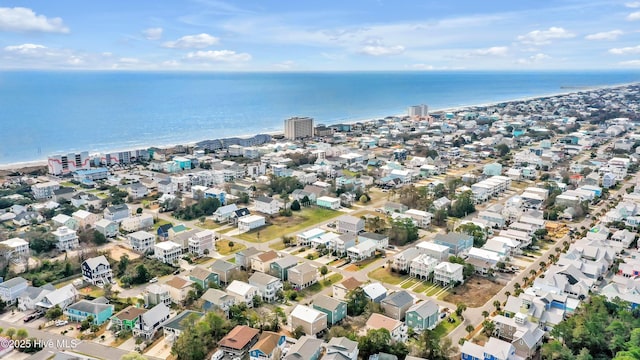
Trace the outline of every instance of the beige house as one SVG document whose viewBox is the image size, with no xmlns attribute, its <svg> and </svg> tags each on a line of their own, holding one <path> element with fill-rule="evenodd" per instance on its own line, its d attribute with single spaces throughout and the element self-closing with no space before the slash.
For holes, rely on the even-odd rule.
<svg viewBox="0 0 640 360">
<path fill-rule="evenodd" d="M 259 271 L 264 273 L 268 273 L 270 271 L 270 267 L 271 263 L 277 259 L 279 254 L 272 250 L 264 253 L 257 254 L 251 257 L 251 268 L 255 271 Z"/>
<path fill-rule="evenodd" d="M 317 282 L 317 268 L 309 263 L 303 263 L 287 270 L 288 277 L 288 281 L 290 282 L 294 289 L 300 290 L 305 288 Z"/>
<path fill-rule="evenodd" d="M 305 333 L 310 336 L 314 336 L 327 328 L 327 316 L 325 313 L 303 305 L 297 305 L 291 313 L 291 327 L 294 329 L 301 326 Z"/>
<path fill-rule="evenodd" d="M 172 302 L 179 304 L 183 303 L 187 297 L 189 290 L 191 290 L 194 283 L 191 281 L 178 276 L 175 276 L 165 284 L 168 290 L 171 297 Z"/>
<path fill-rule="evenodd" d="M 337 299 L 343 300 L 347 300 L 347 294 L 354 289 L 359 288 L 362 284 L 361 282 L 352 277 L 349 277 L 341 282 L 333 285 L 333 297 Z"/>
<path fill-rule="evenodd" d="M 101 216 L 96 214 L 91 213 L 85 210 L 78 210 L 72 214 L 72 217 L 78 221 L 79 228 L 85 228 L 89 227 L 91 228 L 95 227 L 95 223 L 101 219 Z"/>
</svg>

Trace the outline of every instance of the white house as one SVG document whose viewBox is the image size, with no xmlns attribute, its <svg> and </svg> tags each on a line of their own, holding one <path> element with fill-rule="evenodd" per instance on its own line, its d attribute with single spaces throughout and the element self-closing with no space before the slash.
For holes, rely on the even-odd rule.
<svg viewBox="0 0 640 360">
<path fill-rule="evenodd" d="M 242 303 L 246 303 L 248 307 L 253 307 L 253 300 L 254 296 L 258 295 L 258 288 L 242 281 L 234 280 L 227 286 L 226 292 L 230 295 L 235 297 L 238 302 Z"/>
<path fill-rule="evenodd" d="M 156 235 L 152 234 L 145 231 L 139 231 L 134 233 L 126 235 L 129 241 L 133 250 L 138 252 L 145 253 L 151 249 L 152 249 L 156 241 Z"/>
<path fill-rule="evenodd" d="M 56 240 L 56 247 L 60 250 L 68 250 L 73 249 L 79 247 L 79 241 L 75 231 L 63 226 L 52 232 L 52 233 Z"/>
<path fill-rule="evenodd" d="M 29 256 L 29 243 L 21 238 L 13 238 L 0 242 L 0 245 L 4 246 L 6 250 L 4 255 L 8 259 L 16 260 L 17 259 L 21 259 L 25 258 Z"/>
<path fill-rule="evenodd" d="M 367 240 L 347 249 L 347 256 L 353 261 L 359 261 L 373 257 L 377 248 L 377 243 L 371 240 Z"/>
<path fill-rule="evenodd" d="M 241 232 L 247 232 L 265 225 L 266 224 L 265 217 L 257 215 L 249 215 L 238 219 L 238 230 Z"/>
<path fill-rule="evenodd" d="M 169 264 L 173 265 L 177 264 L 179 259 L 182 254 L 182 247 L 178 244 L 171 241 L 166 241 L 164 242 L 156 243 L 154 246 L 154 257 L 160 261 Z"/>
<path fill-rule="evenodd" d="M 132 232 L 149 229 L 153 227 L 154 221 L 153 215 L 147 213 L 143 213 L 135 216 L 122 219 L 121 223 L 121 227 L 123 231 L 128 232 Z"/>
<path fill-rule="evenodd" d="M 438 264 L 434 269 L 434 275 L 433 280 L 434 282 L 443 286 L 447 286 L 458 282 L 461 283 L 464 281 L 463 272 L 463 265 L 444 261 Z"/>
<path fill-rule="evenodd" d="M 436 266 L 440 261 L 428 255 L 424 254 L 420 254 L 410 262 L 409 275 L 420 279 L 426 279 L 430 278 Z"/>
<path fill-rule="evenodd" d="M 425 211 L 414 209 L 408 209 L 404 214 L 409 216 L 413 219 L 415 224 L 420 228 L 427 228 L 430 224 L 434 214 Z"/>
<path fill-rule="evenodd" d="M 188 240 L 189 248 L 190 253 L 198 256 L 202 256 L 213 251 L 215 242 L 215 233 L 211 230 L 205 230 L 195 234 Z"/>
<path fill-rule="evenodd" d="M 255 199 L 255 210 L 262 213 L 270 215 L 277 214 L 285 206 L 282 202 L 270 197 L 261 196 Z"/>
</svg>

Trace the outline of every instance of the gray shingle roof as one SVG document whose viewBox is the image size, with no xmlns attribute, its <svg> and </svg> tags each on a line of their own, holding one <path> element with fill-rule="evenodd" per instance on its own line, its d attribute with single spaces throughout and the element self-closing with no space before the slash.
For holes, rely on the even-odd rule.
<svg viewBox="0 0 640 360">
<path fill-rule="evenodd" d="M 402 307 L 409 303 L 413 303 L 413 298 L 407 291 L 401 290 L 403 291 L 398 291 L 391 294 L 381 301 L 383 303 L 387 303 L 397 307 Z"/>
</svg>

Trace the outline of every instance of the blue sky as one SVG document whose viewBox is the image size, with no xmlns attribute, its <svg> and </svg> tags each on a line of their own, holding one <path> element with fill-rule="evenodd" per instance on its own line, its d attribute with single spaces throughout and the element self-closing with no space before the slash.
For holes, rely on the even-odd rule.
<svg viewBox="0 0 640 360">
<path fill-rule="evenodd" d="M 256 71 L 445 70 L 568 70 L 585 69 L 608 70 L 640 68 L 640 1 L 522 0 L 455 1 L 429 0 L 346 0 L 300 1 L 132 0 L 86 1 L 74 0 L 32 1 L 3 1 L 0 5 L 0 69 L 81 69 Z"/>
</svg>

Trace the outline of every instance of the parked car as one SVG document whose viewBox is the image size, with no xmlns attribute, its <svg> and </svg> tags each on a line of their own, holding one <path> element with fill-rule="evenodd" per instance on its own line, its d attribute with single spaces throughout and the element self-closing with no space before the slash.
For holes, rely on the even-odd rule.
<svg viewBox="0 0 640 360">
<path fill-rule="evenodd" d="M 151 279 L 150 278 L 149 283 L 154 283 L 158 282 L 158 278 L 156 277 L 155 277 Z"/>
<path fill-rule="evenodd" d="M 59 327 L 64 326 L 68 324 L 68 321 L 66 320 L 56 320 L 55 323 L 56 326 Z"/>
</svg>

